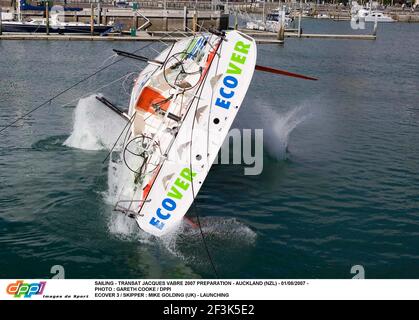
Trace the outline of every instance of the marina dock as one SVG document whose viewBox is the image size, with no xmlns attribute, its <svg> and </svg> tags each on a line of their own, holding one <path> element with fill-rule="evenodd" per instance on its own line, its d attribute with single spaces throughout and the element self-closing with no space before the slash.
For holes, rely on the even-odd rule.
<svg viewBox="0 0 419 320">
<path fill-rule="evenodd" d="M 376 40 L 377 36 L 370 34 L 307 34 L 303 32 L 299 34 L 297 29 L 286 29 L 284 34 L 286 38 L 301 38 L 324 39 L 330 39 L 353 40 Z M 241 29 L 240 31 L 244 32 L 250 36 L 257 38 L 269 39 L 277 37 L 277 33 L 263 31 L 249 30 Z"/>
<path fill-rule="evenodd" d="M 185 36 L 189 36 L 200 30 L 204 31 L 213 28 L 221 30 L 228 29 L 231 15 L 235 16 L 235 25 L 237 29 L 237 16 L 242 10 L 253 12 L 266 12 L 273 4 L 265 3 L 241 4 L 237 2 L 220 5 L 213 2 L 168 1 L 160 2 L 144 1 L 136 2 L 136 6 L 123 8 L 112 5 L 109 1 L 93 4 L 81 1 L 70 1 L 72 6 L 79 6 L 81 11 L 63 11 L 61 14 L 65 21 L 72 22 L 90 23 L 93 31 L 93 22 L 105 25 L 112 22 L 119 26 L 118 30 L 114 30 L 106 35 L 92 32 L 83 34 L 66 34 L 63 28 L 63 34 L 33 33 L 2 33 L 0 23 L 0 40 L 30 40 L 71 41 L 161 41 L 177 41 Z M 255 30 L 239 29 L 243 32 L 255 38 L 256 42 L 262 44 L 283 44 L 286 38 L 325 39 L 350 40 L 373 40 L 377 39 L 376 32 L 369 34 L 332 34 L 308 33 L 300 31 L 295 29 L 283 29 L 279 32 L 271 32 Z M 342 8 L 336 6 L 336 12 L 332 13 L 333 7 L 327 6 L 317 6 L 315 10 L 326 10 L 330 18 L 336 20 L 345 20 L 349 17 Z M 44 11 L 24 10 L 22 14 L 23 18 L 42 18 Z M 60 0 L 53 3 L 60 4 Z M 0 0 L 0 4 L 6 1 Z M 13 10 L 9 8 L 7 12 Z"/>
<path fill-rule="evenodd" d="M 66 35 L 52 34 L 48 35 L 44 34 L 31 34 L 17 33 L 11 34 L 11 33 L 0 35 L 0 40 L 36 40 L 63 41 L 158 41 L 171 42 L 178 41 L 185 37 L 193 34 L 194 33 L 166 32 L 159 32 L 155 34 L 150 34 L 146 32 L 139 32 L 136 36 L 118 35 L 109 35 L 105 36 L 95 35 L 96 36 L 88 35 L 78 35 L 70 34 Z M 285 42 L 274 38 L 262 37 L 256 37 L 255 39 L 258 44 L 282 44 Z"/>
</svg>

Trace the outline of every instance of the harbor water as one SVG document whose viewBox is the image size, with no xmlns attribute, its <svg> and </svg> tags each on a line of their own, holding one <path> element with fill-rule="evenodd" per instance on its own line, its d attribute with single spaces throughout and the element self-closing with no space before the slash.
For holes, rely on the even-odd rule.
<svg viewBox="0 0 419 320">
<path fill-rule="evenodd" d="M 245 177 L 242 165 L 214 165 L 196 201 L 208 247 L 221 278 L 352 278 L 351 266 L 363 265 L 366 278 L 419 278 L 419 72 L 417 56 L 419 49 L 419 24 L 380 24 L 377 41 L 287 39 L 285 45 L 261 45 L 258 49 L 258 64 L 319 77 L 320 81 L 314 82 L 257 72 L 233 128 L 264 129 L 264 167 L 261 175 Z M 141 232 L 132 220 L 114 212 L 110 196 L 115 183 L 110 177 L 107 148 L 115 138 L 101 111 L 87 100 L 78 100 L 100 92 L 121 106 L 127 107 L 130 86 L 137 72 L 145 66 L 142 62 L 125 59 L 61 96 L 0 135 L 0 278 L 51 278 L 51 266 L 63 265 L 66 278 L 214 278 L 199 231 L 183 226 L 176 234 L 158 240 Z M 114 60 L 112 48 L 131 51 L 147 46 L 139 52 L 150 58 L 165 47 L 159 43 L 109 42 L 0 41 L 0 126 L 4 126 L 53 95 Z M 352 32 L 349 22 L 304 20 L 303 27 L 307 32 L 339 33 Z M 193 218 L 196 213 L 192 208 L 188 214 Z"/>
</svg>

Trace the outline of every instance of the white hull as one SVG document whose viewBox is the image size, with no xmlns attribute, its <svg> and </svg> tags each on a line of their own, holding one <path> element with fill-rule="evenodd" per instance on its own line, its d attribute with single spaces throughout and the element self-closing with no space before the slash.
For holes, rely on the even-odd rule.
<svg viewBox="0 0 419 320">
<path fill-rule="evenodd" d="M 360 9 L 356 11 L 355 12 L 352 17 L 352 20 L 358 22 L 369 22 L 376 23 L 374 22 L 383 23 L 389 23 L 396 22 L 395 20 L 381 12 L 377 11 L 370 11 L 366 9 Z"/>
</svg>

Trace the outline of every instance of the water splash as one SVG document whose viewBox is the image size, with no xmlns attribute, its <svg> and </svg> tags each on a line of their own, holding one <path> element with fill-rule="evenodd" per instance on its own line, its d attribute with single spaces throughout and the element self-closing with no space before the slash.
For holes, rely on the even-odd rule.
<svg viewBox="0 0 419 320">
<path fill-rule="evenodd" d="M 125 128 L 126 122 L 117 115 L 104 106 L 92 95 L 79 101 L 74 113 L 74 121 L 73 130 L 71 134 L 64 143 L 64 145 L 75 148 L 85 150 L 106 150 L 110 151 L 122 130 Z M 132 199 L 135 187 L 133 173 L 125 166 L 120 158 L 119 150 L 122 143 L 122 138 L 119 143 L 112 153 L 109 159 L 108 166 L 108 187 L 107 191 L 102 193 L 105 202 L 112 206 L 120 199 Z M 135 239 L 146 240 L 144 231 L 140 233 L 134 220 L 120 213 L 112 213 L 109 218 L 108 225 L 109 231 L 114 235 L 121 239 L 130 240 Z"/>
<path fill-rule="evenodd" d="M 151 243 L 152 236 L 146 233 L 139 229 L 134 219 L 130 218 L 124 214 L 118 213 L 112 213 L 108 221 L 108 228 L 110 233 L 120 240 L 127 241 L 138 241 L 142 243 Z"/>
<path fill-rule="evenodd" d="M 80 99 L 74 113 L 74 119 L 73 132 L 64 143 L 65 146 L 86 150 L 98 150 L 111 149 L 119 134 L 123 129 L 125 125 L 124 120 L 107 108 L 100 102 L 96 100 L 95 95 L 93 95 L 86 98 Z"/>
<path fill-rule="evenodd" d="M 267 106 L 266 105 L 263 118 L 261 119 L 264 130 L 264 140 L 267 150 L 270 155 L 278 160 L 282 160 L 286 159 L 290 135 L 295 128 L 307 119 L 310 115 L 306 106 L 307 105 L 300 105 L 284 113 L 280 113 Z"/>
<path fill-rule="evenodd" d="M 125 122 L 95 99 L 94 95 L 79 101 L 74 113 L 74 121 L 73 132 L 63 144 L 67 146 L 85 150 L 110 150 L 121 132 L 125 126 Z M 206 263 L 207 257 L 202 256 L 202 241 L 200 231 L 183 222 L 169 234 L 161 238 L 156 238 L 140 230 L 134 220 L 121 213 L 112 212 L 108 218 L 108 231 L 120 240 L 129 241 L 138 241 L 160 247 L 185 261 L 199 261 Z M 241 248 L 246 245 L 252 245 L 256 237 L 255 233 L 244 224 L 234 219 L 227 219 L 219 217 L 206 217 L 201 219 L 203 231 L 212 242 L 219 243 L 228 243 L 229 246 Z M 108 168 L 108 186 L 107 191 L 102 193 L 105 202 L 113 207 L 117 201 L 122 199 L 126 200 L 133 199 L 135 193 L 134 174 L 124 163 L 121 158 L 121 149 L 113 150 L 109 159 Z"/>
</svg>

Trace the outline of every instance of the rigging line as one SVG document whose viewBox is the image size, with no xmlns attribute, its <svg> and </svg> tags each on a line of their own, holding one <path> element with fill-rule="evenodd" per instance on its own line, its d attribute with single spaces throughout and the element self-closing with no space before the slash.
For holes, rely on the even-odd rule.
<svg viewBox="0 0 419 320">
<path fill-rule="evenodd" d="M 188 31 L 194 34 L 198 34 L 197 33 L 202 35 L 203 33 L 202 34 L 201 30 L 204 29 L 204 31 L 208 31 L 203 27 L 203 21 L 200 25 L 199 23 L 199 30 L 197 31 L 193 31 L 193 29 L 192 29 L 187 26 L 185 26 L 187 30 L 190 30 Z"/>
<path fill-rule="evenodd" d="M 118 58 L 118 56 L 117 54 L 113 54 L 109 56 L 99 65 L 98 69 L 99 67 L 99 69 L 105 66 L 108 62 L 108 61 L 113 62 Z M 88 85 L 91 85 L 92 81 L 97 79 L 95 78 L 97 77 L 94 77 L 89 79 Z"/>
<path fill-rule="evenodd" d="M 204 23 L 203 21 L 200 25 L 199 23 L 199 28 L 198 32 L 193 31 L 192 29 L 187 26 L 185 26 L 187 30 L 188 29 L 190 32 L 195 33 L 200 33 L 202 34 L 201 30 L 204 29 L 205 31 L 209 31 L 203 27 Z"/>
<path fill-rule="evenodd" d="M 127 129 L 128 125 L 132 124 L 137 112 L 135 111 L 132 116 L 128 121 L 124 128 L 119 135 L 105 159 L 103 159 L 102 163 L 106 163 L 104 162 L 108 159 L 112 152 L 115 148 L 117 143 L 118 143 L 119 139 L 121 139 L 122 135 L 126 129 Z M 124 145 L 127 138 L 127 133 L 130 131 L 127 131 L 126 135 L 125 133 Z M 148 121 L 146 120 L 151 117 L 151 113 L 147 118 L 144 119 L 144 121 Z"/>
<path fill-rule="evenodd" d="M 180 29 L 177 29 L 177 32 L 185 37 L 189 37 L 191 35 L 186 34 L 185 32 Z M 187 29 L 187 26 L 186 27 Z"/>
<path fill-rule="evenodd" d="M 39 23 L 36 29 L 34 30 L 36 31 L 30 32 L 31 35 L 37 33 L 37 32 L 41 25 L 41 23 Z"/>
<path fill-rule="evenodd" d="M 63 90 L 44 102 L 27 112 L 23 115 L 19 117 L 4 127 L 4 128 L 0 129 L 0 133 L 11 127 L 19 121 L 26 118 L 28 116 L 39 109 L 43 107 L 60 96 L 69 91 L 83 82 L 91 78 L 102 71 L 108 68 L 114 64 L 123 59 L 121 59 L 114 62 L 109 65 L 98 70 L 92 74 L 80 80 L 71 86 L 64 90 Z"/>
<path fill-rule="evenodd" d="M 122 135 L 130 124 L 132 124 L 132 122 L 136 114 L 136 112 L 134 112 L 132 116 L 124 127 L 123 129 L 116 140 L 106 157 L 102 162 L 103 163 L 107 160 L 113 151 Z"/>
<path fill-rule="evenodd" d="M 160 44 L 161 43 L 167 47 L 170 46 L 164 42 L 165 41 L 159 40 Z M 171 39 L 175 39 L 172 35 L 168 34 L 168 37 Z M 179 32 L 178 31 L 178 30 L 176 30 L 171 33 Z"/>
<path fill-rule="evenodd" d="M 159 54 L 162 52 L 157 50 L 158 49 L 151 48 L 155 53 Z M 164 42 L 162 43 L 166 45 L 167 48 L 167 46 Z"/>
<path fill-rule="evenodd" d="M 210 36 L 215 35 L 208 30 L 209 29 L 204 28 L 204 23 L 203 21 L 200 25 L 199 23 L 199 27 L 197 32 L 194 31 L 190 28 L 186 26 L 187 29 L 191 32 L 195 34 L 200 34 L 202 36 L 206 35 L 201 31 L 203 30 L 209 34 Z M 214 49 L 211 44 L 209 45 Z"/>
<path fill-rule="evenodd" d="M 122 195 L 128 183 L 128 181 L 126 178 L 125 180 L 122 185 L 122 186 L 119 191 L 117 197 L 118 201 L 120 201 Z M 133 131 L 129 130 L 128 129 L 125 135 L 123 145 L 127 144 L 126 143 L 127 137 L 129 133 L 129 137 L 130 137 L 132 132 Z M 135 186 L 131 199 L 133 199 L 135 195 L 136 189 L 136 187 Z M 131 205 L 131 203 L 129 206 L 130 209 Z M 135 111 L 134 115 L 136 113 Z M 122 161 L 121 159 L 120 161 Z"/>
<path fill-rule="evenodd" d="M 203 231 L 197 206 L 195 201 L 191 204 L 193 205 L 195 211 L 195 215 L 197 219 L 198 225 L 203 243 L 209 260 L 212 268 L 216 277 L 219 278 L 218 273 L 213 260 L 207 244 L 205 236 Z M 205 85 L 202 85 L 200 93 L 197 100 L 191 131 L 190 159 L 190 171 L 192 174 L 192 156 L 193 136 L 195 121 L 198 109 L 198 105 L 202 95 Z M 195 200 L 195 193 L 194 188 L 193 177 L 191 173 L 191 190 L 193 198 Z M 212 60 L 204 77 L 203 82 L 204 84 L 207 79 L 213 60 Z M 218 51 L 221 45 L 220 42 L 216 50 Z M 220 37 L 221 43 L 223 41 Z"/>
<path fill-rule="evenodd" d="M 107 156 L 103 161 L 103 163 L 108 159 L 116 145 L 118 141 L 121 137 L 126 128 L 129 124 L 132 124 L 134 119 L 136 115 L 136 111 L 135 110 L 132 116 L 128 122 L 125 128 L 122 130 L 120 135 L 116 141 L 113 147 L 110 151 Z M 123 193 L 128 182 L 126 181 L 125 181 L 120 190 L 117 199 L 118 197 L 118 201 L 120 201 L 122 193 Z M 127 131 L 125 135 L 123 144 L 125 145 L 126 143 L 127 137 L 129 132 L 129 137 L 131 137 L 131 130 L 127 130 Z M 132 196 L 131 200 L 135 197 L 135 194 L 136 190 L 135 190 Z M 151 116 L 153 115 L 151 114 L 145 118 L 145 121 Z M 132 200 L 128 208 L 128 211 L 131 207 L 132 203 Z"/>
<path fill-rule="evenodd" d="M 97 70 L 93 73 L 83 78 L 72 85 L 61 91 L 52 97 L 37 106 L 16 119 L 8 124 L 0 130 L 0 133 L 11 127 L 15 124 L 21 120 L 25 119 L 25 118 L 39 109 L 43 107 L 60 96 L 74 88 L 80 84 L 88 80 L 119 62 L 126 58 L 123 57 L 114 61 L 108 65 L 101 68 Z M 151 41 L 150 43 L 132 52 L 135 53 L 139 51 L 143 50 L 153 44 Z M 170 35 L 172 33 L 169 33 L 161 37 L 159 41 Z"/>
</svg>

